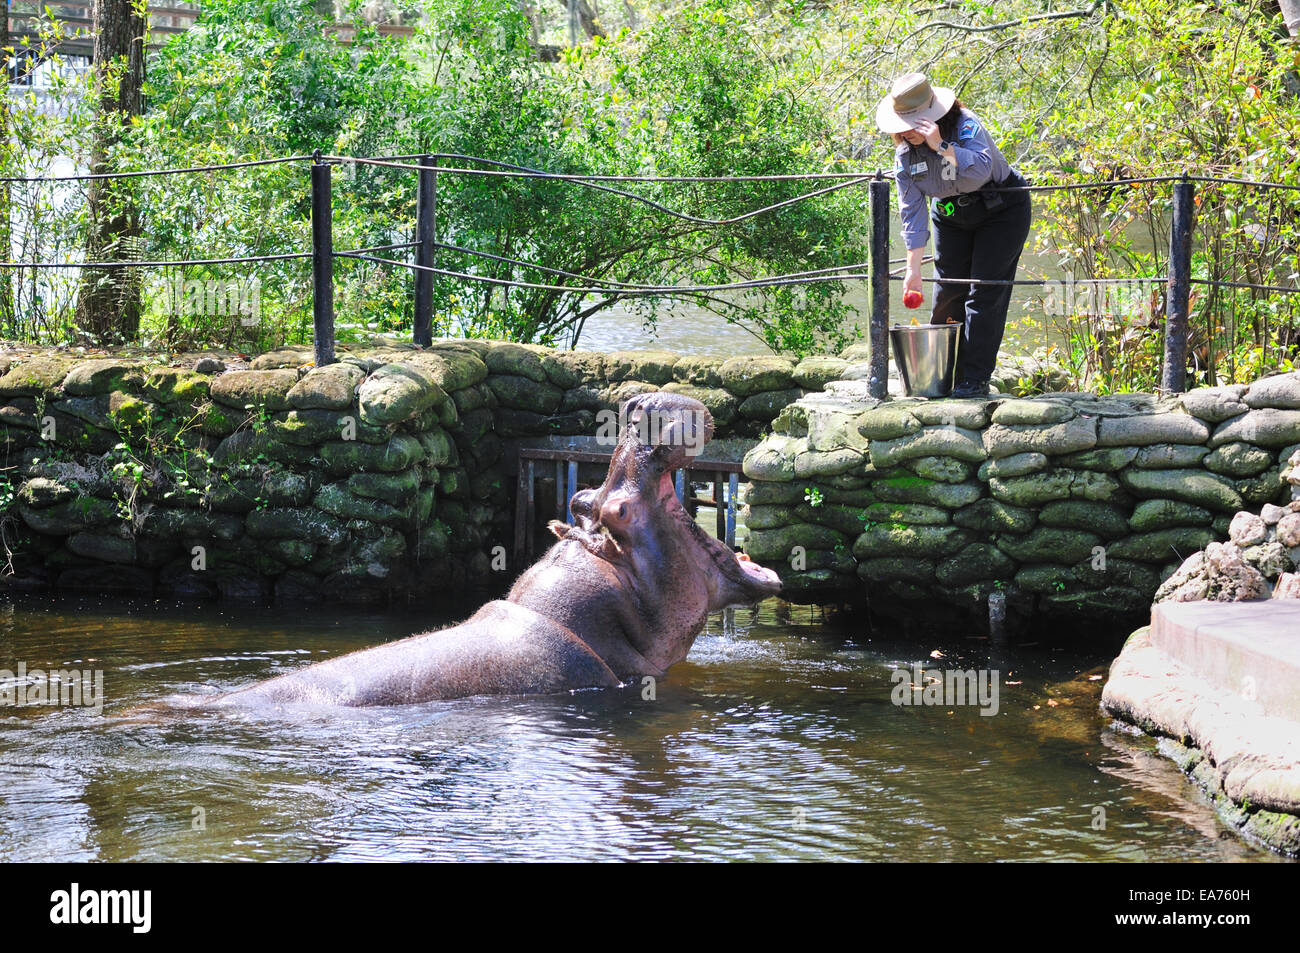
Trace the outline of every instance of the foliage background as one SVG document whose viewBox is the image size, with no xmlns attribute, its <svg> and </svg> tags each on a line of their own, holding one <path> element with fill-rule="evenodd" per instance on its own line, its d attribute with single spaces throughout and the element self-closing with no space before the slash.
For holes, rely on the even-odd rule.
<svg viewBox="0 0 1300 953">
<path fill-rule="evenodd" d="M 332 35 L 308 0 L 214 0 L 195 29 L 170 41 L 148 64 L 147 111 L 115 159 L 121 169 L 191 165 L 323 150 L 340 154 L 464 153 L 556 172 L 591 174 L 727 175 L 889 168 L 893 149 L 874 129 L 874 107 L 896 73 L 922 68 L 978 111 L 1011 162 L 1040 184 L 1181 172 L 1300 182 L 1299 50 L 1285 33 L 1275 2 L 1182 3 L 1165 0 L 867 3 L 734 2 L 622 5 L 637 29 L 607 28 L 548 63 L 539 58 L 531 21 L 512 0 L 426 0 L 398 12 L 419 27 L 411 40 L 382 36 L 352 4 L 353 41 Z M 866 189 L 859 186 L 730 227 L 702 228 L 606 193 L 563 183 L 440 174 L 438 237 L 451 244 L 609 281 L 661 284 L 725 282 L 866 260 Z M 306 163 L 139 181 L 149 259 L 287 253 L 309 247 Z M 1078 294 L 1087 284 L 1045 295 L 1044 309 L 1008 331 L 1007 343 L 1066 364 L 1079 384 L 1103 390 L 1152 389 L 1158 378 L 1164 303 L 1158 285 L 1119 287 L 1106 296 Z M 1164 275 L 1171 189 L 1165 184 L 1036 194 L 1036 240 L 1074 280 Z M 1300 200 L 1296 192 L 1200 184 L 1194 274 L 1208 279 L 1296 285 Z M 1190 373 L 1202 381 L 1245 380 L 1271 369 L 1291 367 L 1297 353 L 1297 296 L 1197 285 Z M 618 297 L 516 288 L 492 293 L 479 283 L 437 279 L 438 330 L 572 344 L 589 315 Z M 263 321 L 251 330 L 231 316 L 177 315 L 154 303 L 142 334 L 167 348 L 212 343 L 251 348 L 305 339 L 310 325 L 309 266 L 297 261 L 258 267 Z M 799 288 L 689 299 L 749 328 L 772 348 L 797 353 L 838 348 L 858 335 L 839 282 Z M 335 247 L 365 247 L 409 240 L 414 201 L 413 172 L 341 165 L 335 169 Z M 340 334 L 407 333 L 411 319 L 409 272 L 348 260 L 337 267 Z M 792 183 L 637 184 L 628 191 L 701 218 L 725 218 L 799 194 Z M 3 157 L 7 168 L 40 169 L 53 154 L 77 154 L 86 105 L 59 119 L 24 115 L 19 103 L 14 124 L 20 146 Z M 29 204 L 43 252 L 78 248 L 76 190 Z M 65 301 L 54 294 L 9 316 L 10 336 L 71 338 Z M 445 250 L 439 262 L 453 269 L 536 283 L 541 272 Z M 671 298 L 638 304 L 650 324 Z M 574 284 L 552 273 L 542 283 Z"/>
</svg>

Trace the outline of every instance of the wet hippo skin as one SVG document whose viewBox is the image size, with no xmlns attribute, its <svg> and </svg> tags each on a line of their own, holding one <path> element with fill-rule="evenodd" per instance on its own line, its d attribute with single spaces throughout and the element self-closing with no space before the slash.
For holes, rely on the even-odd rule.
<svg viewBox="0 0 1300 953">
<path fill-rule="evenodd" d="M 603 485 L 575 494 L 569 505 L 575 524 L 550 523 L 558 542 L 518 579 L 505 599 L 489 602 L 462 624 L 346 655 L 221 696 L 212 703 L 222 705 L 298 702 L 352 706 L 405 704 L 483 694 L 537 694 L 591 687 L 611 687 L 644 675 L 662 676 L 669 667 L 685 657 L 711 611 L 754 602 L 780 591 L 779 578 L 700 530 L 677 499 L 673 473 L 713 435 L 713 422 L 704 404 L 681 395 L 654 393 L 633 397 L 621 409 L 624 426 Z"/>
</svg>

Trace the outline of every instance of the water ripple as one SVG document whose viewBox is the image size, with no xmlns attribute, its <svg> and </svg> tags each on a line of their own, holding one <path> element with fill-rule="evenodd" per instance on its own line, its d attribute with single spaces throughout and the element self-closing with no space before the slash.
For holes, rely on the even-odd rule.
<svg viewBox="0 0 1300 953">
<path fill-rule="evenodd" d="M 113 715 L 140 702 L 222 691 L 313 661 L 430 627 L 428 617 L 339 615 L 326 625 L 294 615 L 150 609 L 79 611 L 57 606 L 0 608 L 6 654 L 33 662 L 51 651 L 105 666 L 108 717 L 62 709 L 15 709 L 0 718 L 0 860 L 106 860 L 764 860 L 821 859 L 931 860 L 1270 859 L 1223 832 L 1210 807 L 1148 741 L 1109 730 L 1092 697 L 1048 711 L 1035 709 L 1047 685 L 1072 678 L 1107 659 L 1058 651 L 1012 654 L 998 664 L 1018 670 L 994 718 L 969 708 L 894 707 L 889 672 L 933 650 L 878 641 L 822 623 L 781 621 L 769 607 L 738 614 L 738 628 L 723 635 L 715 618 L 688 659 L 658 683 L 655 700 L 643 699 L 640 686 L 542 697 L 476 698 L 395 708 L 350 710 L 301 706 L 245 711 L 193 708 L 145 718 Z M 941 646 L 946 661 L 966 668 L 988 663 L 967 645 Z M 1091 825 L 1097 806 L 1106 810 L 1106 830 Z"/>
</svg>

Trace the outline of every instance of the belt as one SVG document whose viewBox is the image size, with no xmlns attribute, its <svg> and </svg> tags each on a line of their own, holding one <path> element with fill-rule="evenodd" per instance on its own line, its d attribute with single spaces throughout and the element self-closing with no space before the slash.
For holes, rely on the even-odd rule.
<svg viewBox="0 0 1300 953">
<path fill-rule="evenodd" d="M 1020 192 L 1002 192 L 993 190 L 1004 186 L 1025 184 L 1025 180 L 1012 168 L 1007 177 L 1002 181 L 972 192 L 962 193 L 943 199 L 936 199 L 936 206 L 940 215 L 950 219 L 956 216 L 958 208 L 969 209 L 975 206 L 989 210 L 1016 203 L 1025 194 Z"/>
<path fill-rule="evenodd" d="M 951 197 L 935 199 L 935 209 L 940 216 L 951 219 L 957 216 L 958 209 L 967 210 L 982 202 L 981 194 L 976 193 L 962 193 Z"/>
</svg>

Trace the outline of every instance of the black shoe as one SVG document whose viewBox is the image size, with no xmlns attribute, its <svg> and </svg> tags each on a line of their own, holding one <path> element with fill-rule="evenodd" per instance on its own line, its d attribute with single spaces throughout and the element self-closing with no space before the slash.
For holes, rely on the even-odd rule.
<svg viewBox="0 0 1300 953">
<path fill-rule="evenodd" d="M 957 399 L 988 397 L 990 393 L 990 386 L 988 381 L 974 382 L 967 380 L 962 380 L 953 389 L 950 396 Z"/>
</svg>

